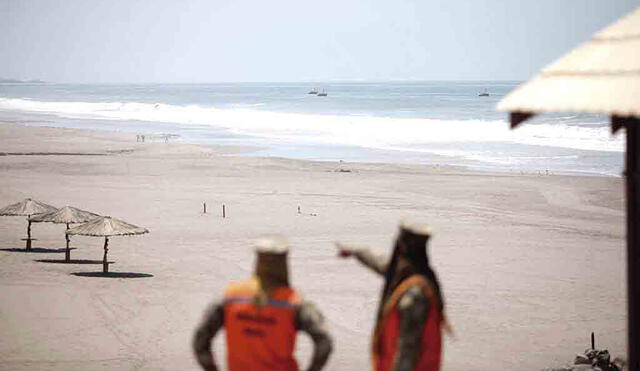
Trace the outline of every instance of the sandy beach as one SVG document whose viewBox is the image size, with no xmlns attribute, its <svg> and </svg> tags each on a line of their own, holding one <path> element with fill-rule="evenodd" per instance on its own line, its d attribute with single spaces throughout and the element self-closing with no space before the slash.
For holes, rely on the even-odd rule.
<svg viewBox="0 0 640 371">
<path fill-rule="evenodd" d="M 37 261 L 64 259 L 64 226 L 41 223 L 31 227 L 38 251 L 30 253 L 12 250 L 24 247 L 26 218 L 0 216 L 0 370 L 197 370 L 190 348 L 191 336 L 208 303 L 220 296 L 228 281 L 250 276 L 254 260 L 250 239 L 265 233 L 284 233 L 292 242 L 292 283 L 317 304 L 326 317 L 336 345 L 327 370 L 368 370 L 370 335 L 382 280 L 353 261 L 337 259 L 333 243 L 337 240 L 367 245 L 379 252 L 389 252 L 400 219 L 410 216 L 429 221 L 435 234 L 428 249 L 441 280 L 455 337 L 445 339 L 444 370 L 536 370 L 565 364 L 589 346 L 589 333 L 596 332 L 596 346 L 608 349 L 614 356 L 626 353 L 626 307 L 623 178 L 484 173 L 443 166 L 318 162 L 251 157 L 251 148 L 156 142 L 138 143 L 132 134 L 0 124 L 0 207 L 30 197 L 58 207 L 68 205 L 124 220 L 151 230 L 148 235 L 110 239 L 111 271 L 149 274 L 153 277 L 129 278 L 81 277 L 71 273 L 101 271 L 101 264 L 60 264 Z M 102 259 L 102 238 L 72 237 L 72 259 Z M 297 354 L 301 366 L 308 364 L 310 341 L 301 334 Z M 223 336 L 214 344 L 218 361 L 224 362 Z M 226 219 L 220 214 L 223 203 L 226 207 Z M 201 212 L 206 201 L 208 214 Z"/>
</svg>

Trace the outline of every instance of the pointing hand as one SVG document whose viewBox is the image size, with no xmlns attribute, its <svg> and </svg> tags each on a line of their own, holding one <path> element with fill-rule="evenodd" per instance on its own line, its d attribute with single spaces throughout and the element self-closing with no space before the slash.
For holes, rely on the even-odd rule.
<svg viewBox="0 0 640 371">
<path fill-rule="evenodd" d="M 340 242 L 336 242 L 335 244 L 338 249 L 338 256 L 342 258 L 347 258 L 352 256 L 354 252 L 352 248 L 351 248 L 346 244 Z"/>
</svg>

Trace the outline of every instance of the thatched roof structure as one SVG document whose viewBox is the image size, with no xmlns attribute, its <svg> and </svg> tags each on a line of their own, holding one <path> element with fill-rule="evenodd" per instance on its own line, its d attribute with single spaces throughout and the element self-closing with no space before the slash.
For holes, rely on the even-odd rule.
<svg viewBox="0 0 640 371">
<path fill-rule="evenodd" d="M 84 223 L 100 217 L 100 215 L 69 206 L 66 206 L 56 211 L 47 213 L 39 214 L 29 218 L 30 221 L 35 222 L 50 222 L 58 224 L 67 224 Z"/>
<path fill-rule="evenodd" d="M 102 216 L 88 222 L 81 224 L 69 229 L 66 233 L 70 235 L 78 235 L 102 237 L 133 235 L 148 233 L 148 230 L 108 216 Z"/>
<path fill-rule="evenodd" d="M 625 167 L 627 210 L 627 301 L 628 315 L 627 336 L 628 370 L 640 370 L 640 295 L 640 231 L 638 227 L 640 221 L 640 7 L 594 35 L 591 40 L 575 49 L 544 69 L 540 74 L 517 88 L 498 103 L 498 110 L 509 112 L 512 128 L 540 112 L 581 112 L 610 115 L 613 132 L 625 127 L 626 137 Z"/>
<path fill-rule="evenodd" d="M 28 198 L 18 203 L 13 204 L 0 209 L 0 216 L 26 216 L 57 211 L 56 207 Z"/>
<path fill-rule="evenodd" d="M 500 111 L 525 114 L 544 112 L 583 112 L 621 116 L 640 116 L 640 41 L 640 7 L 592 36 L 592 39 L 571 51 L 560 59 L 544 68 L 539 75 L 520 86 L 500 101 L 497 107 Z M 512 115 L 512 125 L 517 125 L 523 116 L 516 116 L 515 121 Z"/>
</svg>

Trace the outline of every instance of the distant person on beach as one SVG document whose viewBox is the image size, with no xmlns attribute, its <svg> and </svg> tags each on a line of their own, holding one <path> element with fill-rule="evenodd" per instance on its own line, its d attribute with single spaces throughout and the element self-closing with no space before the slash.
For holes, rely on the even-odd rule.
<svg viewBox="0 0 640 371">
<path fill-rule="evenodd" d="M 211 348 L 212 340 L 221 328 L 225 327 L 227 348 L 227 368 L 231 371 L 298 371 L 298 366 L 294 354 L 297 330 L 305 332 L 312 338 L 314 349 L 311 363 L 306 370 L 315 371 L 321 370 L 326 363 L 332 350 L 332 340 L 325 328 L 323 317 L 314 304 L 303 299 L 297 291 L 290 286 L 287 267 L 288 244 L 283 238 L 275 237 L 256 240 L 257 260 L 254 278 L 229 285 L 222 300 L 213 304 L 206 314 L 203 321 L 197 329 L 193 341 L 193 348 L 198 362 L 204 370 L 218 370 Z"/>
<path fill-rule="evenodd" d="M 426 226 L 406 222 L 402 224 L 390 259 L 374 255 L 369 249 L 352 247 L 338 243 L 339 255 L 345 258 L 354 256 L 363 264 L 377 273 L 385 277 L 385 284 L 381 295 L 372 342 L 372 359 L 374 371 L 440 371 L 441 357 L 441 328 L 447 326 L 444 314 L 444 302 L 437 276 L 430 266 L 426 248 L 430 235 Z"/>
</svg>

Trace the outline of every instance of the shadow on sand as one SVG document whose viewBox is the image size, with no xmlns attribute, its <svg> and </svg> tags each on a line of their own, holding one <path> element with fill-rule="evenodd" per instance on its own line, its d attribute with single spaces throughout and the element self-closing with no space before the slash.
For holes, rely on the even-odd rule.
<svg viewBox="0 0 640 371">
<path fill-rule="evenodd" d="M 98 260 L 78 259 L 71 259 L 67 261 L 68 260 L 60 259 L 37 259 L 36 262 L 48 263 L 69 264 L 103 264 L 103 260 Z M 113 264 L 115 262 L 108 262 L 109 264 Z"/>
<path fill-rule="evenodd" d="M 24 248 L 2 248 L 0 251 L 18 252 L 27 253 L 63 253 L 65 252 L 65 248 L 54 249 L 46 248 L 33 248 L 29 250 L 27 250 Z"/>
<path fill-rule="evenodd" d="M 141 273 L 123 272 L 106 272 L 108 273 L 100 272 L 75 272 L 70 274 L 73 275 L 83 277 L 88 277 L 111 278 L 136 278 L 153 277 L 152 274 Z"/>
</svg>

